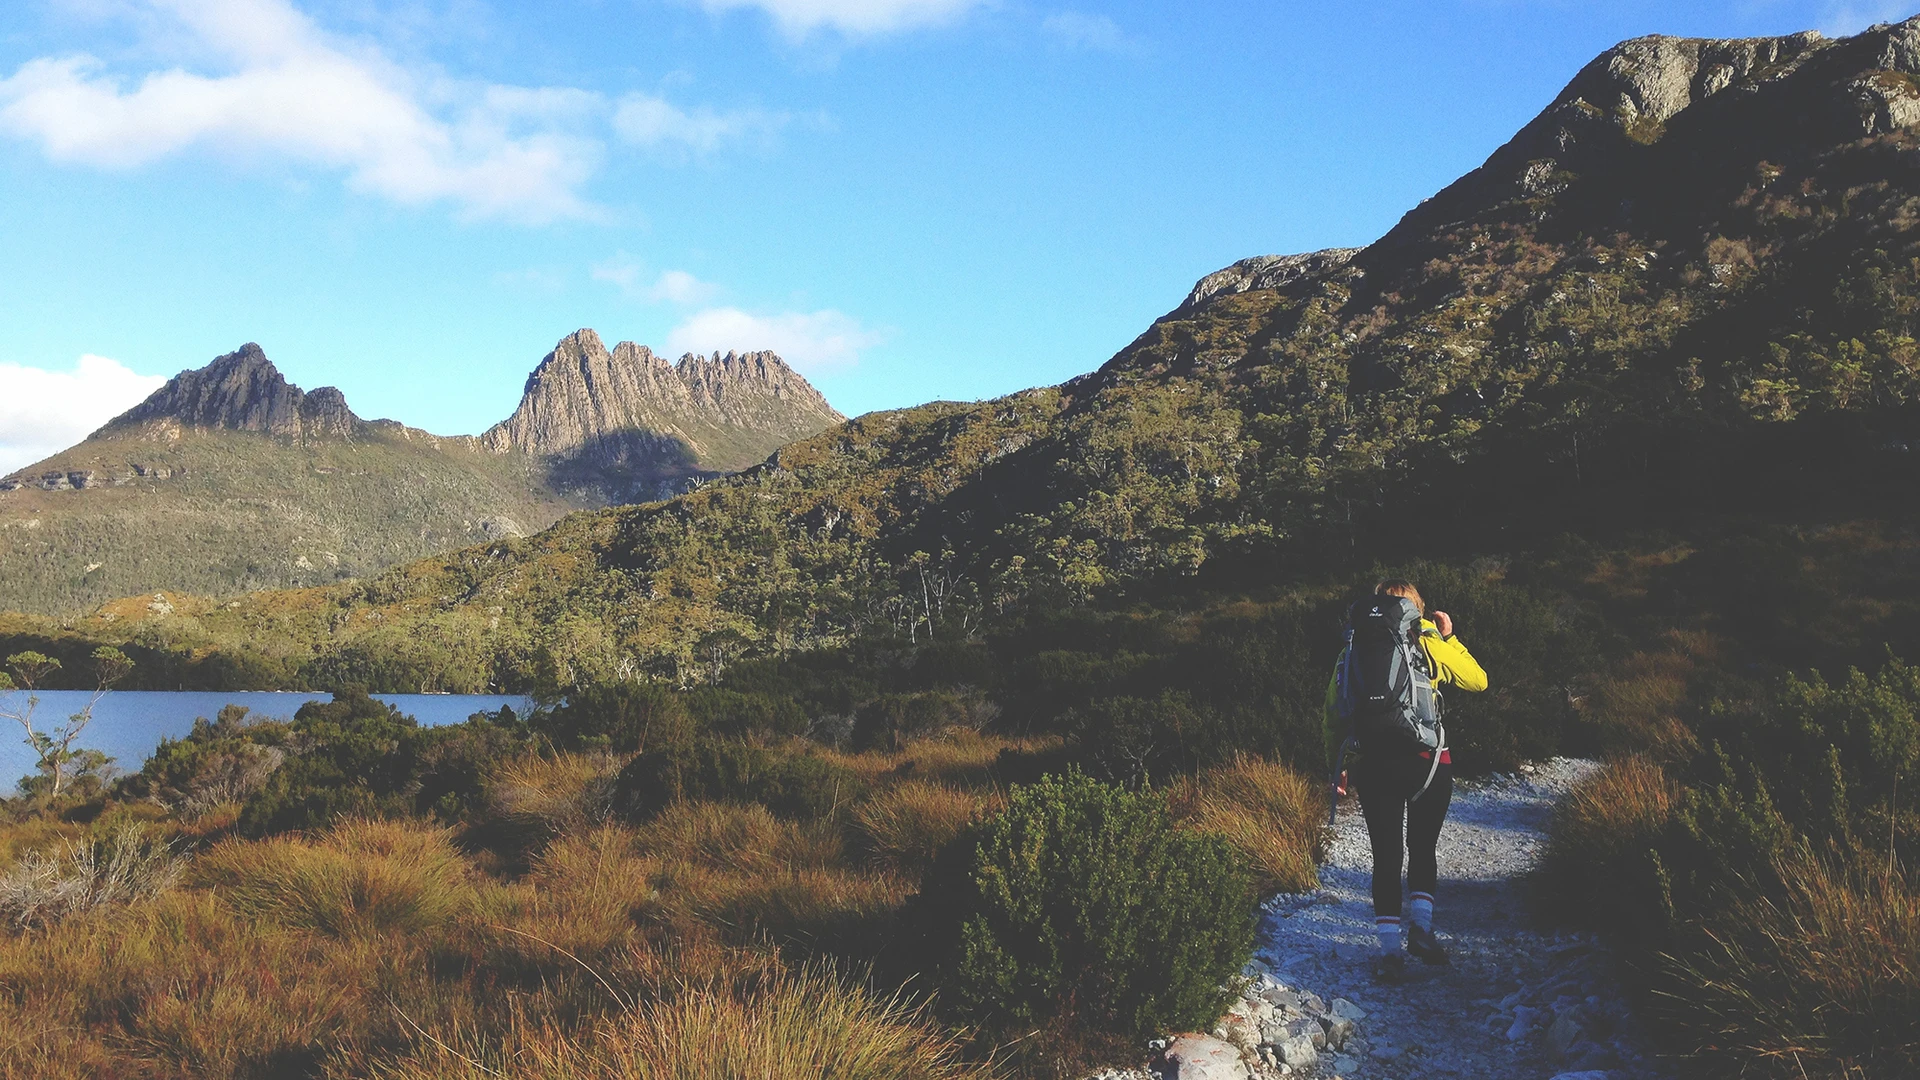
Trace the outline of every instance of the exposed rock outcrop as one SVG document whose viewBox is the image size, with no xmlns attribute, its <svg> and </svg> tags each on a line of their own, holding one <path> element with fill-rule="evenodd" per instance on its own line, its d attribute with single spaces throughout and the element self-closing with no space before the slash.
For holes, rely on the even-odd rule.
<svg viewBox="0 0 1920 1080">
<path fill-rule="evenodd" d="M 780 446 L 817 433 L 844 420 L 809 383 L 772 352 L 729 353 L 712 357 L 686 355 L 673 364 L 643 346 L 623 341 L 609 351 L 595 331 L 585 328 L 561 340 L 531 374 L 515 414 L 480 437 L 483 446 L 497 452 L 516 450 L 557 460 L 581 480 L 598 470 L 613 487 L 628 487 L 630 494 L 653 494 L 648 489 L 693 475 L 736 470 L 758 462 Z"/>
<path fill-rule="evenodd" d="M 288 382 L 256 344 L 250 342 L 237 351 L 219 357 L 203 368 L 181 372 L 141 403 L 108 423 L 101 431 L 168 421 L 194 428 L 239 430 L 297 437 L 343 436 L 351 434 L 360 423 L 337 388 L 323 387 L 309 393 Z"/>
<path fill-rule="evenodd" d="M 1483 164 L 1407 214 L 1369 256 L 1508 202 L 1557 194 L 1581 176 L 1629 167 L 1639 151 L 1663 139 L 1673 125 L 1696 120 L 1703 130 L 1718 127 L 1712 138 L 1727 139 L 1731 130 L 1722 114 L 1737 100 L 1767 94 L 1772 128 L 1780 134 L 1797 128 L 1824 133 L 1852 130 L 1862 137 L 1920 125 L 1920 16 L 1901 23 L 1878 26 L 1852 38 L 1830 40 L 1813 31 L 1778 37 L 1720 40 L 1651 36 L 1626 41 L 1601 54 L 1578 73 L 1553 102 Z"/>
<path fill-rule="evenodd" d="M 1242 260 L 1200 279 L 1175 314 L 1189 312 L 1218 297 L 1259 290 L 1283 289 L 1302 281 L 1332 273 L 1347 266 L 1363 248 L 1333 248 L 1305 254 L 1258 256 Z"/>
</svg>

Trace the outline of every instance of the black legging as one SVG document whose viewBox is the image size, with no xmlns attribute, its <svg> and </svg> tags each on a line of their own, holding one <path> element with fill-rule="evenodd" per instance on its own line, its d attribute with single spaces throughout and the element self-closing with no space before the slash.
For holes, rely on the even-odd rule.
<svg viewBox="0 0 1920 1080">
<path fill-rule="evenodd" d="M 1402 909 L 1401 872 L 1404 852 L 1408 891 L 1433 895 L 1437 884 L 1437 842 L 1451 799 L 1452 765 L 1440 764 L 1427 791 L 1414 801 L 1408 801 L 1426 780 L 1433 763 L 1416 755 L 1395 756 L 1382 761 L 1362 760 L 1353 773 L 1368 830 L 1373 858 L 1372 891 L 1376 916 L 1400 916 Z"/>
</svg>

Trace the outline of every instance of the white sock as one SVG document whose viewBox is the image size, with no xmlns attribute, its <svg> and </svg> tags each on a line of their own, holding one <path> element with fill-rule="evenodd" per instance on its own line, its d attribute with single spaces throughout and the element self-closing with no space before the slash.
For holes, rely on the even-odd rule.
<svg viewBox="0 0 1920 1080">
<path fill-rule="evenodd" d="M 1391 955 L 1401 951 L 1401 924 L 1399 916 L 1376 916 L 1376 931 L 1382 954 Z"/>
<path fill-rule="evenodd" d="M 1434 903 L 1432 895 L 1421 892 L 1413 892 L 1411 898 L 1408 915 L 1411 923 L 1423 930 L 1432 931 Z"/>
</svg>

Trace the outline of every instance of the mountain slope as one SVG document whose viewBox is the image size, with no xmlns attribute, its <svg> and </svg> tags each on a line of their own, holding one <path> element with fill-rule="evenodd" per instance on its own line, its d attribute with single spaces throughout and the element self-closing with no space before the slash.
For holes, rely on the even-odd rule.
<svg viewBox="0 0 1920 1080">
<path fill-rule="evenodd" d="M 1499 550 L 1568 533 L 1678 528 L 1703 516 L 1894 514 L 1912 482 L 1920 288 L 1920 19 L 1832 42 L 1810 35 L 1733 42 L 1641 38 L 1604 53 L 1509 144 L 1366 249 L 1247 261 L 1214 275 L 1099 370 L 1062 386 L 971 405 L 939 404 L 868 417 L 782 449 L 769 463 L 666 503 L 569 518 L 547 532 L 402 567 L 363 584 L 298 596 L 261 596 L 204 617 L 205 633 L 279 642 L 312 681 L 380 671 L 400 682 L 458 655 L 458 685 L 567 683 L 649 670 L 684 680 L 720 655 L 824 645 L 869 628 L 991 618 L 1210 583 L 1231 586 L 1422 549 Z"/>
<path fill-rule="evenodd" d="M 840 419 L 813 388 L 771 354 L 684 359 L 674 367 L 627 343 L 611 357 L 590 329 L 568 336 L 536 371 L 515 417 L 480 436 L 439 437 L 387 420 L 363 421 L 331 386 L 307 392 L 289 383 L 253 343 L 179 376 L 80 444 L 0 481 L 0 609 L 64 615 L 125 595 L 161 591 L 219 596 L 255 590 L 330 584 L 460 546 L 542 529 L 570 510 L 659 495 L 762 459 L 782 442 L 818 431 Z"/>
</svg>

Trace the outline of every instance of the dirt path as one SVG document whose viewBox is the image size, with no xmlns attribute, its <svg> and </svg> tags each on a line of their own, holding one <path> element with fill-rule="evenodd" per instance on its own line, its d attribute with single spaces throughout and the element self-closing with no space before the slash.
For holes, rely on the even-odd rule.
<svg viewBox="0 0 1920 1080">
<path fill-rule="evenodd" d="M 1311 1073 L 1354 1080 L 1448 1077 L 1529 1080 L 1571 1076 L 1584 1080 L 1665 1080 L 1617 981 L 1609 974 L 1607 953 L 1592 936 L 1541 930 L 1528 915 L 1522 878 L 1542 849 L 1553 803 L 1596 764 L 1558 758 L 1512 777 L 1457 785 L 1439 851 L 1440 876 L 1435 927 L 1454 960 L 1443 968 L 1413 963 L 1405 985 L 1379 986 L 1370 978 L 1374 947 L 1368 842 L 1357 805 L 1343 803 L 1318 893 L 1278 896 L 1265 907 L 1256 955 L 1285 987 L 1354 1002 L 1368 1013 L 1344 1051 L 1324 1053 Z"/>
</svg>

